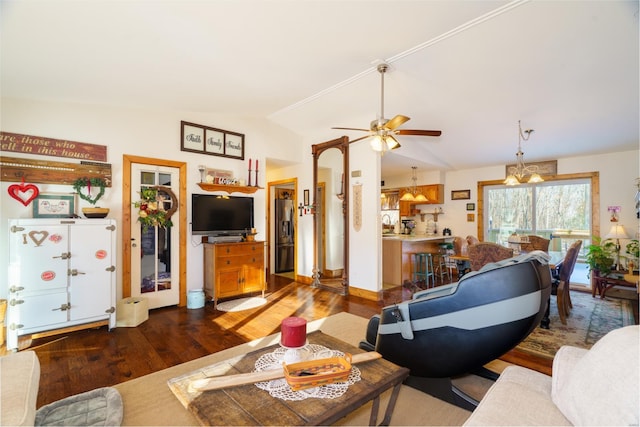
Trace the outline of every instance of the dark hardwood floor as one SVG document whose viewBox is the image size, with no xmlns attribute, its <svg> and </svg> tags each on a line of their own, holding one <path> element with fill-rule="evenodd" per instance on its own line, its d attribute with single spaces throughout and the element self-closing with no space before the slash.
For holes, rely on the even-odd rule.
<svg viewBox="0 0 640 427">
<path fill-rule="evenodd" d="M 384 290 L 384 301 L 380 303 L 353 296 L 343 296 L 310 287 L 279 276 L 271 276 L 266 296 L 269 302 L 258 309 L 234 313 L 224 313 L 214 310 L 211 301 L 202 309 L 192 309 L 173 307 L 151 310 L 147 321 L 136 327 L 123 327 L 108 331 L 106 327 L 75 332 L 33 340 L 30 349 L 35 350 L 41 363 L 41 375 L 38 399 L 38 407 L 62 398 L 99 387 L 110 386 L 256 339 L 279 331 L 281 320 L 289 316 L 299 316 L 311 321 L 344 311 L 367 318 L 380 312 L 382 307 L 402 300 L 402 288 Z M 550 370 L 550 363 L 543 360 L 538 361 L 522 355 L 515 355 L 513 362 L 543 371 Z"/>
</svg>

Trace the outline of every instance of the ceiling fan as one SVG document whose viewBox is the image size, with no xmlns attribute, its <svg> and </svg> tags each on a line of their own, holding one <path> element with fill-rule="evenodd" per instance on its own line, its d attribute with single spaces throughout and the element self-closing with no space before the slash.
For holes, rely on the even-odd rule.
<svg viewBox="0 0 640 427">
<path fill-rule="evenodd" d="M 439 130 L 423 130 L 397 129 L 411 118 L 403 115 L 397 115 L 390 119 L 384 118 L 384 74 L 389 69 L 389 65 L 383 62 L 377 66 L 377 70 L 381 76 L 381 105 L 379 118 L 371 122 L 369 129 L 359 128 L 335 127 L 331 129 L 354 130 L 368 132 L 369 135 L 349 141 L 352 143 L 370 137 L 374 138 L 371 142 L 372 148 L 377 151 L 383 152 L 401 147 L 394 135 L 433 136 L 440 136 L 442 132 Z"/>
</svg>

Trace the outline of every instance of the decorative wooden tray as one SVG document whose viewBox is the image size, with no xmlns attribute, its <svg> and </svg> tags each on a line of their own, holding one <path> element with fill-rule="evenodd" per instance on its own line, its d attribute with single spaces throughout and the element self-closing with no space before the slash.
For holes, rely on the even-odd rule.
<svg viewBox="0 0 640 427">
<path fill-rule="evenodd" d="M 284 373 L 287 382 L 293 391 L 297 391 L 308 388 L 316 387 L 336 382 L 346 381 L 351 371 L 351 354 L 346 353 L 344 357 L 334 357 L 290 364 L 283 364 Z"/>
</svg>

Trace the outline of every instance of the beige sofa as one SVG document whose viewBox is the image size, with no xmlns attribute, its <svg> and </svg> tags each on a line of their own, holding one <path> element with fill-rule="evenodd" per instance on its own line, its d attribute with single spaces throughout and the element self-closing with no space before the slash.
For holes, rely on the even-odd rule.
<svg viewBox="0 0 640 427">
<path fill-rule="evenodd" d="M 468 426 L 495 425 L 638 425 L 640 420 L 639 343 L 640 326 L 635 325 L 614 330 L 603 337 L 589 350 L 565 346 L 558 351 L 554 359 L 551 377 L 519 366 L 511 366 L 505 369 L 495 384 L 489 389 L 476 409 L 464 425 Z"/>
</svg>

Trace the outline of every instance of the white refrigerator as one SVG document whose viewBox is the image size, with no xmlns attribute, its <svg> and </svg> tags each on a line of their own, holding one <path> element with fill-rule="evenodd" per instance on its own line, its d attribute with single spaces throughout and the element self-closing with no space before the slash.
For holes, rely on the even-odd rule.
<svg viewBox="0 0 640 427">
<path fill-rule="evenodd" d="M 100 322 L 108 325 L 110 329 L 115 327 L 116 284 L 116 229 L 115 220 L 107 219 L 16 219 L 9 222 L 9 251 L 7 333 L 7 349 L 18 349 L 18 337 L 24 335 L 56 330 L 84 324 Z"/>
</svg>

